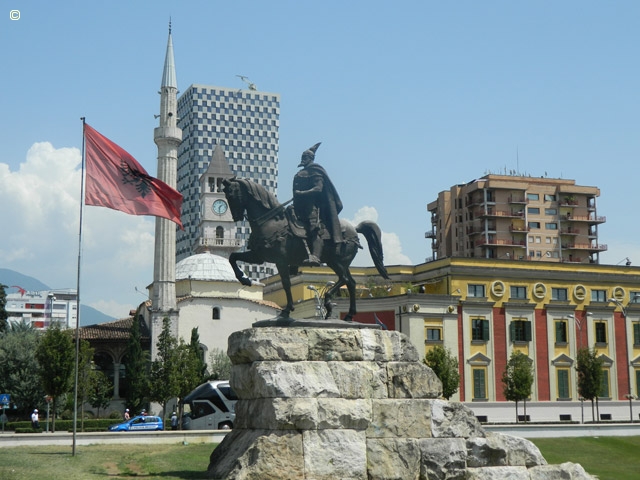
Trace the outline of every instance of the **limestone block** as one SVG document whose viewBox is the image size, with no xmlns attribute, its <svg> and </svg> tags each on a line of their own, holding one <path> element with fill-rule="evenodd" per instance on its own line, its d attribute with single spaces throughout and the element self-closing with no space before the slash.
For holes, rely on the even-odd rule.
<svg viewBox="0 0 640 480">
<path fill-rule="evenodd" d="M 374 362 L 328 362 L 333 377 L 342 398 L 387 398 L 388 394 L 387 377 L 387 370 Z"/>
<path fill-rule="evenodd" d="M 297 398 L 293 399 L 277 398 L 259 399 L 239 399 L 235 407 L 236 415 L 236 421 L 233 428 L 263 429 L 270 430 L 286 430 L 295 429 L 299 430 L 314 429 L 318 428 L 318 401 L 314 398 Z"/>
<path fill-rule="evenodd" d="M 317 429 L 327 429 L 338 428 L 358 430 L 365 430 L 370 425 L 372 416 L 371 405 L 371 401 L 366 399 L 317 398 Z"/>
<path fill-rule="evenodd" d="M 273 360 L 294 361 L 304 361 L 308 359 L 308 340 L 306 330 L 298 328 L 282 328 L 272 327 L 270 328 L 253 328 L 235 332 L 231 334 L 228 340 L 228 354 L 233 364 L 243 364 L 255 361 Z"/>
<path fill-rule="evenodd" d="M 412 438 L 431 437 L 431 406 L 432 400 L 424 399 L 372 399 L 372 421 L 367 431 L 367 438 L 386 438 L 405 437 Z"/>
<path fill-rule="evenodd" d="M 467 449 L 465 440 L 460 438 L 432 438 L 430 439 L 420 439 L 418 444 L 421 452 L 420 478 L 432 480 L 464 480 L 465 476 Z"/>
<path fill-rule="evenodd" d="M 338 479 L 361 480 L 367 480 L 366 439 L 364 431 L 329 429 L 331 430 L 303 431 L 303 439 L 305 476 L 300 478 L 319 480 L 334 480 Z"/>
<path fill-rule="evenodd" d="M 308 361 L 341 361 L 346 362 L 363 360 L 363 352 L 361 341 L 360 331 L 356 329 L 307 329 L 309 352 Z"/>
<path fill-rule="evenodd" d="M 466 480 L 530 480 L 529 472 L 526 467 L 517 467 L 505 466 L 503 467 L 492 467 L 468 468 L 467 473 Z"/>
<path fill-rule="evenodd" d="M 468 465 L 474 467 L 498 465 L 523 466 L 529 467 L 541 465 L 546 465 L 547 463 L 537 447 L 531 442 L 522 438 L 498 433 L 486 432 L 486 438 L 475 438 L 469 439 L 467 443 L 468 451 Z"/>
<path fill-rule="evenodd" d="M 442 394 L 442 384 L 433 371 L 427 366 L 419 362 L 387 362 L 388 394 L 389 398 L 439 398 Z"/>
<path fill-rule="evenodd" d="M 420 360 L 417 350 L 407 336 L 395 331 L 364 329 L 359 331 L 361 336 L 361 340 L 363 351 L 363 359 L 373 361 L 379 362 L 400 361 L 415 362 Z"/>
<path fill-rule="evenodd" d="M 444 400 L 432 400 L 431 414 L 432 436 L 437 437 L 458 437 L 462 438 L 477 437 L 484 437 L 485 433 L 477 419 L 471 410 L 463 404 Z"/>
<path fill-rule="evenodd" d="M 304 477 L 303 444 L 303 435 L 298 432 L 289 431 L 275 432 L 256 430 L 245 430 L 239 429 L 231 431 L 210 456 L 210 464 L 208 470 L 208 478 L 216 480 L 298 480 Z"/>
<path fill-rule="evenodd" d="M 232 369 L 230 384 L 240 399 L 262 398 L 304 398 L 327 397 L 339 397 L 339 392 L 327 363 L 323 362 L 295 362 L 273 361 L 257 361 L 250 364 L 234 365 Z"/>
<path fill-rule="evenodd" d="M 367 439 L 367 467 L 370 480 L 418 480 L 420 473 L 420 450 L 417 439 L 410 439 L 386 438 L 384 439 Z"/>
<path fill-rule="evenodd" d="M 581 465 L 568 462 L 557 465 L 548 465 L 536 466 L 529 469 L 530 479 L 533 480 L 555 480 L 559 479 L 568 480 L 594 480 L 597 478 L 587 473 Z"/>
</svg>

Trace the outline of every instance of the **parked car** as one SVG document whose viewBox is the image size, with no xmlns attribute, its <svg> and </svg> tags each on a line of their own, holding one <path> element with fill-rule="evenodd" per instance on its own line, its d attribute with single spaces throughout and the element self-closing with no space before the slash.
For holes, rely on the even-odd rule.
<svg viewBox="0 0 640 480">
<path fill-rule="evenodd" d="M 159 417 L 155 416 L 142 416 L 140 415 L 121 423 L 112 425 L 108 427 L 108 431 L 149 431 L 164 430 L 163 420 Z"/>
</svg>

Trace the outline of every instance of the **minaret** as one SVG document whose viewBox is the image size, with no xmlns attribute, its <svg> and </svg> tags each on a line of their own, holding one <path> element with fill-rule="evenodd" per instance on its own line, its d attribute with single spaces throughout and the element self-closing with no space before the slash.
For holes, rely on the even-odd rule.
<svg viewBox="0 0 640 480">
<path fill-rule="evenodd" d="M 176 223 L 156 216 L 155 237 L 154 276 L 152 303 L 152 324 L 151 328 L 152 344 L 151 348 L 152 360 L 156 358 L 156 342 L 161 331 L 163 318 L 169 317 L 172 322 L 174 336 L 177 332 L 178 313 L 177 308 L 175 283 Z M 161 97 L 160 104 L 159 127 L 154 129 L 154 140 L 158 149 L 158 155 L 157 178 L 176 189 L 177 179 L 177 151 L 182 138 L 182 131 L 177 126 L 177 85 L 170 22 L 168 40 L 160 93 Z"/>
</svg>

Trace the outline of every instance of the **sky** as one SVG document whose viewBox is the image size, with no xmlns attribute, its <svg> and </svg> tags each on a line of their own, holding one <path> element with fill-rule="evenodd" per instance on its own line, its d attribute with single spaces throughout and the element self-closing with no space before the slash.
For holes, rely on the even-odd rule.
<svg viewBox="0 0 640 480">
<path fill-rule="evenodd" d="M 326 168 L 344 203 L 343 217 L 350 220 L 373 219 L 382 227 L 386 264 L 420 264 L 432 253 L 424 233 L 432 228 L 426 206 L 439 192 L 491 173 L 517 172 L 526 175 L 574 179 L 578 185 L 599 186 L 598 213 L 608 219 L 599 228 L 599 241 L 609 246 L 600 256 L 600 263 L 640 265 L 640 227 L 635 201 L 628 199 L 638 186 L 635 175 L 640 155 L 640 65 L 637 52 L 640 39 L 640 3 L 636 1 L 434 1 L 430 0 L 364 1 L 201 1 L 105 2 L 5 0 L 0 8 L 0 41 L 4 66 L 0 72 L 0 225 L 0 266 L 35 277 L 53 288 L 76 288 L 80 258 L 80 301 L 116 318 L 123 318 L 145 298 L 142 292 L 153 280 L 154 217 L 136 217 L 98 207 L 84 207 L 80 243 L 81 119 L 127 150 L 154 176 L 157 170 L 157 151 L 153 138 L 170 18 L 179 90 L 194 83 L 246 89 L 237 75 L 244 75 L 262 91 L 281 94 L 278 198 L 283 202 L 291 198 L 291 184 L 302 151 L 322 141 L 315 160 Z M 367 266 L 368 257 L 361 253 L 353 264 Z"/>
</svg>

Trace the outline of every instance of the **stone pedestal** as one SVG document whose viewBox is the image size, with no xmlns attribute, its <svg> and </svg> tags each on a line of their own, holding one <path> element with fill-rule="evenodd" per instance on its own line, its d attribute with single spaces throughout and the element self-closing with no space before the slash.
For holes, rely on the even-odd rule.
<svg viewBox="0 0 640 480">
<path fill-rule="evenodd" d="M 235 332 L 229 339 L 229 355 L 233 363 L 231 383 L 239 398 L 235 428 L 211 454 L 208 478 L 223 480 L 304 480 L 371 479 L 390 480 L 483 479 L 506 478 L 536 480 L 556 478 L 591 479 L 578 464 L 549 466 L 533 443 L 520 438 L 485 432 L 471 411 L 462 404 L 441 400 L 442 384 L 422 360 L 408 338 L 399 332 L 367 329 L 339 329 L 266 327 Z"/>
</svg>

